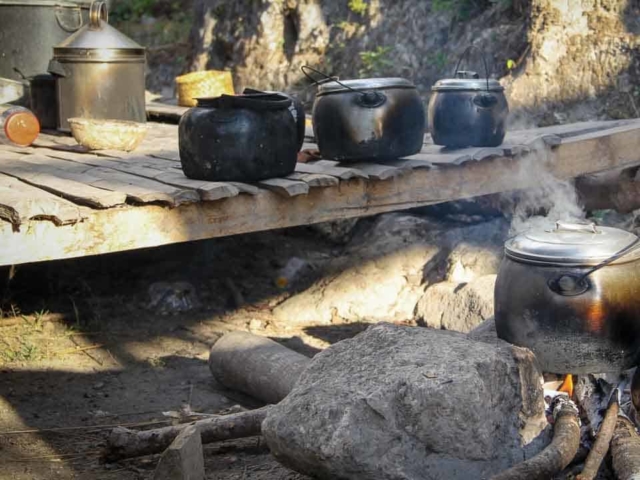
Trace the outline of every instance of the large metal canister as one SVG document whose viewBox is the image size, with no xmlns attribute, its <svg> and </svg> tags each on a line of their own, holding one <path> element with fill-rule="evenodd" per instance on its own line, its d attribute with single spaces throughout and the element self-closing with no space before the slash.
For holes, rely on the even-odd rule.
<svg viewBox="0 0 640 480">
<path fill-rule="evenodd" d="M 108 14 L 105 2 L 95 2 L 91 4 L 89 24 L 55 47 L 48 71 L 57 76 L 58 130 L 69 131 L 68 119 L 74 117 L 98 119 L 113 119 L 146 122 L 145 97 L 145 49 L 108 24 Z"/>
<path fill-rule="evenodd" d="M 42 0 L 0 0 L 0 77 L 15 80 L 21 80 L 45 73 L 52 54 L 53 47 L 88 23 L 91 0 L 64 0 L 60 1 Z"/>
</svg>

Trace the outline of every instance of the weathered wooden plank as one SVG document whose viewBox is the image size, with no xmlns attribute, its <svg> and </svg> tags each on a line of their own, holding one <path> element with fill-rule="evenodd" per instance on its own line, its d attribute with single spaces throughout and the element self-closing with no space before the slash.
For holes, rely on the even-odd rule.
<svg viewBox="0 0 640 480">
<path fill-rule="evenodd" d="M 198 193 L 194 190 L 188 189 L 182 189 L 139 176 L 132 175 L 108 168 L 95 167 L 89 171 L 91 175 L 99 176 L 102 180 L 93 184 L 95 186 L 118 190 L 126 190 L 127 194 L 136 200 L 143 203 L 156 202 L 168 203 L 172 205 L 179 205 L 185 203 L 190 203 L 198 201 L 199 197 Z"/>
<path fill-rule="evenodd" d="M 368 174 L 354 169 L 342 167 L 337 167 L 337 162 L 330 162 L 323 160 L 320 161 L 307 163 L 297 163 L 295 171 L 302 173 L 313 173 L 329 175 L 339 178 L 342 180 L 348 180 L 352 178 L 368 178 Z"/>
<path fill-rule="evenodd" d="M 274 179 L 269 179 L 258 182 L 259 185 L 267 189 L 275 192 L 286 197 L 294 197 L 300 195 L 306 195 L 309 191 L 309 186 L 307 183 L 300 181 L 296 181 L 283 178 L 272 178 Z"/>
<path fill-rule="evenodd" d="M 50 157 L 34 156 L 33 161 L 53 165 L 57 168 L 72 173 L 85 175 L 92 178 L 86 180 L 89 185 L 99 188 L 126 193 L 130 200 L 137 203 L 163 202 L 171 205 L 175 205 L 190 201 L 195 201 L 199 198 L 197 192 L 167 185 L 150 179 L 122 171 L 109 168 L 96 166 L 89 163 L 82 163 Z M 104 160 L 103 165 L 111 164 Z M 96 161 L 99 166 L 101 163 Z"/>
<path fill-rule="evenodd" d="M 339 179 L 335 177 L 329 175 L 321 174 L 308 174 L 296 172 L 286 177 L 289 178 L 287 179 L 301 181 L 307 183 L 311 187 L 326 187 L 335 186 L 339 184 Z"/>
<path fill-rule="evenodd" d="M 424 168 L 428 169 L 430 168 L 434 168 L 434 165 L 430 162 L 426 160 L 422 160 L 414 157 L 416 155 L 408 157 L 399 159 L 392 159 L 382 160 L 378 162 L 380 163 L 392 166 L 401 169 L 407 169 L 411 170 Z"/>
<path fill-rule="evenodd" d="M 69 152 L 61 152 L 43 149 L 49 157 L 65 160 L 91 166 L 85 173 L 98 177 L 102 180 L 92 184 L 94 186 L 123 191 L 127 193 L 134 201 L 143 203 L 160 201 L 175 205 L 187 202 L 193 202 L 199 200 L 199 194 L 184 182 L 180 180 L 180 185 L 156 180 L 157 177 L 165 173 L 165 169 L 135 164 L 142 160 L 147 162 L 147 157 L 132 156 L 125 161 L 92 155 L 80 154 Z"/>
<path fill-rule="evenodd" d="M 147 115 L 149 119 L 171 121 L 177 123 L 181 117 L 189 108 L 176 105 L 173 105 L 156 102 L 147 102 L 146 107 Z"/>
<path fill-rule="evenodd" d="M 239 195 L 223 202 L 202 202 L 168 209 L 153 205 L 93 211 L 87 219 L 71 228 L 54 226 L 47 222 L 30 221 L 20 233 L 12 233 L 10 225 L 0 224 L 0 261 L 2 265 L 109 252 L 321 222 L 398 210 L 447 201 L 537 186 L 538 176 L 526 174 L 531 165 L 525 158 L 495 157 L 479 162 L 468 162 L 462 165 L 443 168 L 422 168 L 392 180 L 371 182 L 361 181 L 341 182 L 338 186 L 311 189 L 307 195 L 285 197 L 260 188 L 256 195 Z M 561 180 L 613 168 L 640 165 L 640 127 L 627 129 L 614 129 L 565 141 L 555 148 L 537 152 L 531 158 Z"/>
<path fill-rule="evenodd" d="M 359 162 L 361 163 L 356 163 L 342 164 L 345 165 L 349 165 L 349 168 L 365 173 L 370 179 L 377 180 L 385 180 L 399 176 L 408 171 L 406 168 L 396 168 L 398 167 L 383 164 Z"/>
<path fill-rule="evenodd" d="M 180 172 L 164 172 L 155 178 L 168 184 L 182 186 L 195 189 L 199 194 L 201 199 L 207 201 L 212 201 L 224 198 L 228 198 L 238 195 L 240 192 L 239 188 L 229 183 L 221 182 L 211 182 L 188 179 Z"/>
<path fill-rule="evenodd" d="M 78 204 L 101 208 L 107 208 L 126 203 L 126 194 L 97 188 L 72 178 L 63 170 L 43 164 L 25 162 L 24 159 L 16 161 L 5 159 L 0 161 L 0 172 L 15 177 L 28 184 L 42 189 Z"/>
<path fill-rule="evenodd" d="M 34 219 L 43 219 L 50 220 L 57 225 L 75 224 L 83 218 L 80 207 L 70 202 L 41 189 L 32 186 L 10 176 L 0 174 L 0 218 L 6 220 L 12 224 L 12 230 L 26 221 Z"/>
<path fill-rule="evenodd" d="M 153 151 L 149 152 L 149 155 L 156 158 L 174 161 L 176 162 L 180 162 L 180 157 L 179 152 L 176 148 L 175 150 L 163 150 Z"/>
<path fill-rule="evenodd" d="M 231 185 L 238 189 L 240 193 L 243 193 L 251 195 L 258 195 L 261 190 L 257 186 L 240 182 L 225 182 L 226 184 Z"/>
</svg>

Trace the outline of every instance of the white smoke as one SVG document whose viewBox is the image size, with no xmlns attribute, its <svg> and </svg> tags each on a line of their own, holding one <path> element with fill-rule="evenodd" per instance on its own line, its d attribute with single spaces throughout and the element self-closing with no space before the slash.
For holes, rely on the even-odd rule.
<svg viewBox="0 0 640 480">
<path fill-rule="evenodd" d="M 512 211 L 511 235 L 534 229 L 549 229 L 553 227 L 556 221 L 584 221 L 586 215 L 572 181 L 560 180 L 551 173 L 550 166 L 550 156 L 546 149 L 540 149 L 515 161 L 520 163 L 519 175 L 529 183 L 534 183 L 533 188 L 520 192 L 509 197 Z"/>
</svg>

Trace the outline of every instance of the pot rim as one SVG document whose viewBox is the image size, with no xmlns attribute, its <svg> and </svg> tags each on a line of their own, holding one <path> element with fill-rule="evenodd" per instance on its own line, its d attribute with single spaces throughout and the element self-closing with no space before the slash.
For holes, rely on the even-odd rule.
<svg viewBox="0 0 640 480">
<path fill-rule="evenodd" d="M 331 94 L 361 92 L 375 90 L 404 89 L 411 89 L 415 90 L 416 86 L 409 80 L 399 77 L 389 77 L 387 78 L 372 78 L 344 80 L 339 80 L 339 83 L 333 80 L 323 83 L 319 86 L 317 96 L 321 96 Z"/>
<path fill-rule="evenodd" d="M 596 256 L 589 258 L 581 259 L 577 259 L 569 257 L 560 257 L 552 259 L 541 255 L 518 253 L 512 251 L 505 246 L 504 251 L 506 257 L 517 262 L 537 266 L 560 267 L 589 267 L 596 266 L 611 257 L 609 256 Z M 609 265 L 618 265 L 635 262 L 640 260 L 640 247 L 639 245 L 622 257 L 608 264 Z"/>
<path fill-rule="evenodd" d="M 487 79 L 458 79 L 453 78 L 449 79 L 443 79 L 436 82 L 431 89 L 433 92 L 460 91 L 466 91 L 475 92 L 479 91 L 500 92 L 504 92 L 504 88 L 496 79 L 489 79 L 487 86 Z"/>
<path fill-rule="evenodd" d="M 145 48 L 126 49 L 94 48 L 54 48 L 54 52 L 53 59 L 59 61 L 71 63 L 112 63 L 125 61 L 132 62 L 146 62 L 146 52 Z"/>
</svg>

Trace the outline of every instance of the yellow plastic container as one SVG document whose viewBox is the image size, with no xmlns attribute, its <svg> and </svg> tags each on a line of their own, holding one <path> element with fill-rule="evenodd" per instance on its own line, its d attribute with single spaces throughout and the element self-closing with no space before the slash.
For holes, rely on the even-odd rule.
<svg viewBox="0 0 640 480">
<path fill-rule="evenodd" d="M 215 97 L 224 94 L 233 95 L 235 92 L 231 72 L 227 71 L 221 71 L 210 70 L 189 73 L 176 78 L 177 91 L 178 95 L 178 104 L 181 106 L 190 107 L 195 106 L 197 102 L 195 99 L 201 97 Z"/>
</svg>

